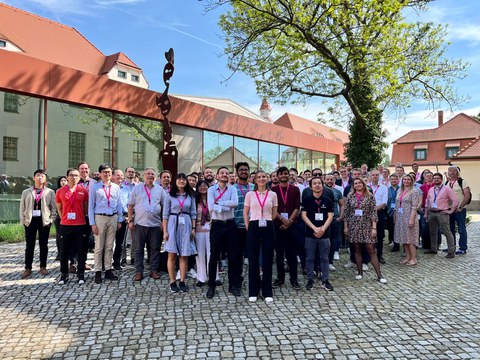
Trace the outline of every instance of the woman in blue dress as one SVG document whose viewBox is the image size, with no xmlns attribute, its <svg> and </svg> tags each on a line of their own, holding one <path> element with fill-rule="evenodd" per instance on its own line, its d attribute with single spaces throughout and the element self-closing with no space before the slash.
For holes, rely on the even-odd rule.
<svg viewBox="0 0 480 360">
<path fill-rule="evenodd" d="M 163 207 L 163 230 L 164 248 L 168 253 L 168 260 L 167 264 L 170 281 L 170 289 L 172 293 L 187 292 L 188 288 L 185 283 L 185 279 L 188 266 L 188 257 L 197 254 L 195 243 L 195 234 L 196 208 L 194 196 L 194 192 L 188 182 L 187 177 L 184 173 L 179 173 L 176 177 L 169 192 L 166 196 Z M 180 272 L 180 282 L 177 286 L 176 279 L 176 273 L 175 269 L 177 256 L 179 256 Z"/>
</svg>

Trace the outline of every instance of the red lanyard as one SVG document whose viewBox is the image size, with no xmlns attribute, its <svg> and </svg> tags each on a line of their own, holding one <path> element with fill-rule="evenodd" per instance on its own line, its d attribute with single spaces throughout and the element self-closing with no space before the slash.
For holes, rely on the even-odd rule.
<svg viewBox="0 0 480 360">
<path fill-rule="evenodd" d="M 287 200 L 288 196 L 289 184 L 287 184 L 287 188 L 284 195 L 281 184 L 279 186 L 281 197 L 284 205 L 285 211 L 286 212 L 288 211 L 286 210 L 287 204 Z"/>
<path fill-rule="evenodd" d="M 33 194 L 35 198 L 35 207 L 38 208 L 39 203 L 42 197 L 44 189 L 41 190 L 39 194 L 37 194 L 36 189 L 34 189 Z"/>
<path fill-rule="evenodd" d="M 80 184 L 88 191 L 89 191 L 89 181 L 91 180 L 86 180 L 88 181 L 84 181 Z"/>
<path fill-rule="evenodd" d="M 247 183 L 246 188 L 246 192 L 244 192 L 241 184 L 237 184 L 244 198 L 245 198 L 245 197 L 249 190 L 249 186 Z"/>
<path fill-rule="evenodd" d="M 147 186 L 145 183 L 144 188 L 145 192 L 147 195 L 149 205 L 151 205 L 151 190 L 150 192 L 147 188 Z M 153 187 L 152 188 L 153 190 Z"/>
<path fill-rule="evenodd" d="M 108 187 L 109 190 L 107 195 L 107 191 L 105 189 L 105 185 L 102 185 L 102 188 L 104 192 L 107 199 L 107 203 L 108 207 L 110 207 L 110 203 L 111 191 L 111 185 L 109 186 Z"/>
<path fill-rule="evenodd" d="M 179 198 L 177 194 L 177 200 L 179 204 L 180 208 L 180 213 L 183 213 L 183 206 L 185 202 L 187 197 L 186 198 L 186 194 L 184 199 L 181 202 Z M 182 196 L 181 194 L 180 196 Z"/>
<path fill-rule="evenodd" d="M 317 211 L 318 213 L 322 212 L 320 210 L 321 202 L 321 198 L 317 199 L 319 200 L 314 199 L 314 200 L 317 205 Z"/>
<path fill-rule="evenodd" d="M 205 204 L 202 198 L 201 198 L 202 212 L 205 218 L 207 216 L 208 212 L 208 202 L 206 203 Z"/>
<path fill-rule="evenodd" d="M 360 196 L 356 193 L 355 194 L 357 201 L 357 208 L 360 209 L 362 200 L 363 200 L 365 196 L 364 195 Z"/>
<path fill-rule="evenodd" d="M 227 191 L 228 187 L 226 186 L 224 190 L 222 190 L 224 191 L 220 193 L 220 188 L 218 187 L 217 189 L 220 195 L 219 196 L 215 198 L 214 203 L 217 203 L 218 200 L 222 198 L 226 191 Z"/>
<path fill-rule="evenodd" d="M 456 179 L 455 181 L 451 182 L 450 180 L 449 183 L 450 188 L 454 189 L 453 188 L 454 186 L 457 181 Z"/>
<path fill-rule="evenodd" d="M 402 203 L 403 199 L 405 196 L 407 192 L 407 190 L 405 190 L 405 192 L 404 190 L 400 196 L 399 201 L 400 207 L 402 207 Z"/>
<path fill-rule="evenodd" d="M 69 201 L 70 205 L 70 210 L 73 211 L 73 206 L 75 199 L 75 198 L 77 191 L 77 186 L 75 186 L 73 193 L 70 190 L 68 186 L 68 185 L 65 186 L 66 192 L 66 196 Z"/>
<path fill-rule="evenodd" d="M 268 197 L 268 193 L 269 191 L 267 190 L 264 198 L 263 203 L 262 203 L 258 194 L 258 191 L 255 191 L 256 196 L 259 204 L 261 208 L 262 219 L 263 217 L 263 211 L 266 201 Z"/>
<path fill-rule="evenodd" d="M 379 187 L 379 185 L 377 185 L 377 186 L 373 192 L 373 195 L 375 195 Z M 373 184 L 371 184 L 372 188 L 373 191 Z"/>
</svg>

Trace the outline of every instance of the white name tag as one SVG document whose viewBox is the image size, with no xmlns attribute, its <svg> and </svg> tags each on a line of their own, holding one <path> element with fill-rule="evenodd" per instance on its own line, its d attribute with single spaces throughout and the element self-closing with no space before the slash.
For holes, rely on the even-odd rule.
<svg viewBox="0 0 480 360">
<path fill-rule="evenodd" d="M 76 213 L 72 212 L 74 213 L 71 212 L 69 213 L 67 213 L 67 219 L 70 220 L 76 220 Z"/>
<path fill-rule="evenodd" d="M 397 212 L 400 214 L 404 213 L 403 212 L 403 207 L 402 209 L 401 207 L 397 209 Z"/>
<path fill-rule="evenodd" d="M 185 218 L 180 216 L 179 215 L 178 223 L 181 225 L 185 225 L 186 221 L 185 223 Z"/>
<path fill-rule="evenodd" d="M 222 211 L 222 207 L 219 205 L 214 205 L 214 209 L 212 209 L 216 212 L 221 213 Z"/>
<path fill-rule="evenodd" d="M 323 221 L 323 213 L 315 213 L 315 220 L 318 221 Z"/>
<path fill-rule="evenodd" d="M 355 216 L 363 216 L 363 210 L 359 209 L 356 209 L 355 212 Z"/>
<path fill-rule="evenodd" d="M 417 218 L 419 221 L 421 217 L 420 214 L 417 214 Z"/>
<path fill-rule="evenodd" d="M 40 217 L 41 215 L 41 210 L 33 210 L 32 215 L 34 217 Z"/>
<path fill-rule="evenodd" d="M 281 213 L 281 217 L 285 219 L 288 219 L 289 218 L 288 213 Z"/>
<path fill-rule="evenodd" d="M 206 230 L 210 230 L 210 225 L 211 224 L 207 223 L 206 224 L 202 226 L 202 229 Z"/>
<path fill-rule="evenodd" d="M 395 203 L 392 203 L 391 206 L 392 209 L 395 209 Z"/>
<path fill-rule="evenodd" d="M 259 219 L 259 227 L 265 227 L 267 226 L 267 222 L 266 219 Z"/>
<path fill-rule="evenodd" d="M 437 203 L 435 202 L 433 202 L 431 207 L 433 208 L 437 208 Z"/>
<path fill-rule="evenodd" d="M 149 206 L 147 210 L 149 211 L 147 212 L 153 213 L 154 212 L 154 208 L 151 206 L 150 207 Z"/>
</svg>

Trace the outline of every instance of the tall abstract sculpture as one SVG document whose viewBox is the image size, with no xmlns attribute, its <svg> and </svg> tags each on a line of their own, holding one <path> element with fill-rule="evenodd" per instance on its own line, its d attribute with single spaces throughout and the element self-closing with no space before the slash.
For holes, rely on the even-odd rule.
<svg viewBox="0 0 480 360">
<path fill-rule="evenodd" d="M 160 109 L 161 113 L 163 116 L 163 132 L 164 148 L 159 155 L 162 162 L 163 168 L 172 172 L 174 177 L 177 173 L 177 166 L 178 152 L 175 143 L 172 139 L 172 129 L 167 116 L 170 112 L 171 108 L 171 103 L 169 99 L 168 94 L 170 84 L 170 80 L 174 72 L 174 52 L 171 47 L 168 52 L 165 53 L 165 57 L 167 61 L 163 71 L 163 80 L 166 87 L 162 95 L 156 97 L 156 104 Z"/>
</svg>

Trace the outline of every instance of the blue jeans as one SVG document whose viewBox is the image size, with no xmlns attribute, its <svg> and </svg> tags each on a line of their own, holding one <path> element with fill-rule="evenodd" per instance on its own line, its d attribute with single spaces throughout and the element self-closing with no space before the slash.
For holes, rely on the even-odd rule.
<svg viewBox="0 0 480 360">
<path fill-rule="evenodd" d="M 455 212 L 450 215 L 450 229 L 452 233 L 455 242 L 456 244 L 455 229 L 455 224 L 457 225 L 457 229 L 460 237 L 459 242 L 459 249 L 466 251 L 468 247 L 467 244 L 466 218 L 466 209 L 464 208 L 459 212 Z"/>
</svg>

